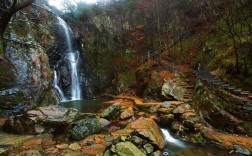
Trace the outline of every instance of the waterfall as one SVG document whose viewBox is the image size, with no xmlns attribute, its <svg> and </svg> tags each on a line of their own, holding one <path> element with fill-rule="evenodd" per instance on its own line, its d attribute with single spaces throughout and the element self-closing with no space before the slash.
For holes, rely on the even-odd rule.
<svg viewBox="0 0 252 156">
<path fill-rule="evenodd" d="M 71 88 L 71 100 L 80 100 L 81 98 L 81 91 L 79 83 L 78 73 L 78 69 L 77 67 L 78 65 L 79 55 L 78 51 L 74 53 L 67 53 L 66 57 L 68 58 L 71 68 L 71 81 L 72 79 Z"/>
<path fill-rule="evenodd" d="M 183 147 L 185 147 L 185 143 L 179 140 L 172 137 L 168 131 L 168 130 L 161 128 L 161 130 L 164 136 L 166 141 L 171 143 L 177 146 L 185 148 Z"/>
<path fill-rule="evenodd" d="M 54 82 L 53 83 L 54 87 L 57 91 L 61 101 L 65 101 L 64 93 L 62 91 L 58 85 L 58 78 L 57 73 L 54 69 Z"/>
<path fill-rule="evenodd" d="M 68 62 L 70 73 L 69 72 L 71 79 L 71 97 L 68 99 L 66 100 L 81 100 L 82 96 L 81 96 L 82 94 L 79 79 L 78 73 L 79 57 L 79 52 L 74 50 L 73 49 L 72 31 L 70 27 L 68 26 L 64 20 L 59 17 L 57 17 L 58 20 L 60 25 L 62 26 L 64 32 L 65 40 L 67 44 L 67 49 L 64 56 L 65 56 L 64 59 Z M 58 85 L 54 85 L 55 88 L 59 93 L 60 98 L 62 95 L 61 101 L 64 101 L 65 99 L 64 94 Z M 58 83 L 58 80 L 55 80 L 57 77 L 57 73 L 56 73 L 54 78 L 55 83 L 57 81 Z"/>
</svg>

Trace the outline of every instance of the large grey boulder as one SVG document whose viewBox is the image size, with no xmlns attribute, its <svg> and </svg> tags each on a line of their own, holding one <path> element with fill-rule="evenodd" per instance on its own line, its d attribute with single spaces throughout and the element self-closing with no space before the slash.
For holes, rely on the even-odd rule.
<svg viewBox="0 0 252 156">
<path fill-rule="evenodd" d="M 85 118 L 87 119 L 83 119 L 77 122 L 76 123 L 74 127 L 72 129 L 70 133 L 71 133 L 71 138 L 74 140 L 79 140 L 83 139 L 88 136 L 98 132 L 101 130 L 101 125 L 98 119 L 94 118 Z"/>
<path fill-rule="evenodd" d="M 185 89 L 179 86 L 178 86 L 177 82 L 170 80 L 165 80 L 165 81 L 162 87 L 162 93 L 161 93 L 164 97 L 169 99 L 170 96 L 177 100 L 179 100 L 183 99 L 185 93 Z"/>
</svg>

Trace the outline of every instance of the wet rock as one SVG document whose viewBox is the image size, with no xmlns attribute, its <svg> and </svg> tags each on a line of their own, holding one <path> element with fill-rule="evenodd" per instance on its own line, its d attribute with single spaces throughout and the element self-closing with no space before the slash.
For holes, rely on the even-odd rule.
<svg viewBox="0 0 252 156">
<path fill-rule="evenodd" d="M 21 156 L 41 156 L 40 152 L 36 150 L 26 150 L 28 151 L 24 151 L 19 154 Z"/>
<path fill-rule="evenodd" d="M 171 103 L 168 101 L 166 101 L 162 103 L 161 107 L 163 108 L 167 108 L 171 106 Z"/>
<path fill-rule="evenodd" d="M 175 114 L 176 114 L 180 115 L 184 113 L 188 110 L 190 109 L 190 105 L 186 104 L 183 104 L 173 109 L 172 113 Z"/>
<path fill-rule="evenodd" d="M 173 108 L 160 108 L 156 111 L 159 113 L 163 113 L 167 114 L 172 113 Z"/>
<path fill-rule="evenodd" d="M 16 47 L 11 43 L 7 43 L 5 50 L 5 57 L 7 61 L 6 63 L 1 62 L 0 77 L 0 88 L 4 89 L 4 94 L 1 94 L 0 99 L 0 109 L 2 105 L 3 106 L 2 110 L 6 110 L 5 108 L 9 108 L 6 111 L 16 113 L 17 111 L 17 106 L 23 105 L 25 109 L 26 108 L 30 108 L 38 105 L 39 104 L 58 104 L 58 99 L 55 95 L 57 94 L 48 94 L 54 92 L 52 85 L 51 72 L 47 56 L 44 50 L 40 48 L 21 46 Z M 33 38 L 33 44 L 39 45 Z M 21 108 L 19 113 L 23 111 Z"/>
<path fill-rule="evenodd" d="M 97 135 L 92 135 L 87 137 L 82 143 L 83 152 L 88 155 L 95 155 L 99 153 L 103 153 L 105 151 L 106 147 L 106 145 L 109 146 L 113 143 L 106 143 L 110 141 L 112 142 L 114 138 L 110 136 L 106 136 L 101 134 L 95 134 Z"/>
<path fill-rule="evenodd" d="M 132 136 L 130 139 L 131 142 L 137 145 L 138 145 L 142 144 L 143 140 L 139 137 L 137 136 Z"/>
<path fill-rule="evenodd" d="M 103 153 L 105 150 L 106 148 L 107 147 L 102 144 L 92 144 L 94 145 L 87 146 L 83 146 L 82 154 L 83 153 L 86 155 L 93 155 L 91 156 L 96 155 L 99 153 Z"/>
<path fill-rule="evenodd" d="M 150 107 L 150 111 L 148 112 L 153 113 L 159 112 L 157 111 L 160 109 L 161 105 L 158 105 Z"/>
<path fill-rule="evenodd" d="M 120 127 L 115 126 L 111 126 L 108 130 L 109 134 L 110 133 L 120 130 Z"/>
<path fill-rule="evenodd" d="M 3 129 L 5 132 L 17 134 L 36 134 L 37 132 L 36 130 L 34 121 L 29 118 L 26 116 L 16 116 L 16 117 L 8 119 L 9 120 L 6 120 L 3 126 Z"/>
<path fill-rule="evenodd" d="M 41 147 L 42 145 L 42 139 L 38 137 L 37 138 L 33 138 L 27 141 L 22 144 L 22 149 L 27 149 L 25 150 L 30 149 L 39 149 L 43 147 Z"/>
<path fill-rule="evenodd" d="M 185 93 L 185 89 L 181 87 L 178 86 L 176 82 L 170 80 L 166 80 L 163 85 L 162 88 L 162 92 L 161 94 L 165 97 L 167 97 L 172 96 L 174 99 L 179 100 L 183 99 Z"/>
<path fill-rule="evenodd" d="M 69 146 L 68 144 L 58 144 L 60 145 L 56 145 L 56 149 L 57 148 L 61 150 L 67 149 Z"/>
<path fill-rule="evenodd" d="M 144 116 L 145 114 L 145 112 L 139 112 L 138 115 L 140 116 Z"/>
<path fill-rule="evenodd" d="M 121 142 L 117 144 L 116 143 L 115 150 L 120 156 L 147 156 L 133 144 L 129 142 Z"/>
<path fill-rule="evenodd" d="M 69 149 L 74 150 L 72 151 L 77 151 L 81 149 L 81 146 L 77 143 L 73 143 L 69 145 Z"/>
<path fill-rule="evenodd" d="M 195 123 L 193 121 L 189 120 L 185 120 L 182 122 L 184 126 L 192 130 L 194 130 L 194 127 Z"/>
<path fill-rule="evenodd" d="M 197 114 L 195 112 L 191 111 L 189 111 L 185 112 L 184 114 L 182 114 L 181 118 L 182 120 L 186 120 L 191 119 L 197 117 Z"/>
<path fill-rule="evenodd" d="M 110 125 L 111 123 L 111 122 L 103 118 L 100 118 L 99 121 L 102 129 L 103 128 L 104 128 Z"/>
<path fill-rule="evenodd" d="M 131 117 L 134 116 L 134 111 L 132 107 L 131 107 L 127 109 L 120 114 L 120 119 L 126 119 Z"/>
<path fill-rule="evenodd" d="M 184 126 L 179 122 L 176 121 L 172 123 L 172 129 L 176 131 L 180 131 L 182 127 L 183 129 Z"/>
<path fill-rule="evenodd" d="M 50 147 L 50 148 L 45 149 L 45 154 L 47 155 L 51 155 L 59 152 L 59 149 L 58 149 L 54 147 Z"/>
<path fill-rule="evenodd" d="M 162 152 L 158 150 L 158 151 L 153 152 L 152 155 L 153 156 L 161 156 L 162 154 Z"/>
<path fill-rule="evenodd" d="M 42 133 L 46 130 L 44 126 L 48 126 L 58 129 L 56 128 L 61 128 L 62 125 L 70 125 L 73 121 L 78 112 L 78 110 L 74 109 L 69 109 L 62 107 L 52 105 L 54 106 L 42 107 L 41 107 L 37 110 L 31 110 L 26 113 L 22 115 L 18 115 L 12 118 L 8 119 L 5 123 L 3 127 L 5 127 L 3 129 L 7 132 L 18 134 L 38 134 Z"/>
<path fill-rule="evenodd" d="M 148 143 L 144 145 L 143 148 L 145 152 L 145 153 L 149 155 L 150 154 L 154 151 L 154 147 L 150 144 Z"/>
<path fill-rule="evenodd" d="M 140 135 L 150 140 L 151 143 L 157 146 L 161 149 L 164 147 L 164 141 L 162 135 L 162 133 L 159 127 L 152 119 L 142 117 L 137 120 L 127 125 L 126 129 L 130 129 L 135 131 Z"/>
<path fill-rule="evenodd" d="M 121 106 L 120 103 L 116 103 L 114 104 L 111 106 L 110 106 L 104 110 L 102 114 L 100 116 L 107 119 L 115 119 L 120 117 L 120 110 Z"/>
<path fill-rule="evenodd" d="M 71 133 L 71 138 L 74 140 L 80 140 L 88 136 L 89 135 L 96 133 L 100 131 L 101 127 L 99 120 L 98 120 L 95 118 L 88 118 L 81 120 L 75 123 L 75 125 L 72 129 L 70 133 Z"/>
<path fill-rule="evenodd" d="M 250 152 L 244 147 L 240 145 L 234 145 L 233 147 L 235 151 L 235 152 L 240 153 L 246 155 L 250 155 Z"/>
<path fill-rule="evenodd" d="M 167 125 L 165 126 L 171 125 L 174 120 L 174 115 L 173 114 L 169 114 L 167 115 L 163 115 L 161 116 L 161 120 L 160 121 L 162 125 Z"/>
<path fill-rule="evenodd" d="M 215 128 L 220 128 L 225 129 L 229 132 L 233 132 L 237 130 L 236 129 L 237 125 L 240 125 L 241 121 L 241 120 L 238 119 L 231 114 L 215 106 L 210 110 L 212 111 L 201 111 L 202 115 L 206 121 L 210 124 Z"/>
</svg>

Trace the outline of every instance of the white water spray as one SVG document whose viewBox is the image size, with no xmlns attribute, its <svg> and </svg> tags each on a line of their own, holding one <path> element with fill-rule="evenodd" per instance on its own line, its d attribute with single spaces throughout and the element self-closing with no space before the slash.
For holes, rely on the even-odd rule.
<svg viewBox="0 0 252 156">
<path fill-rule="evenodd" d="M 78 69 L 77 69 L 79 57 L 79 53 L 77 52 L 75 53 L 67 53 L 67 57 L 69 61 L 71 68 L 71 83 L 72 81 L 71 88 L 71 100 L 80 100 L 81 98 L 81 91 L 79 82 L 78 73 Z"/>
<path fill-rule="evenodd" d="M 181 141 L 172 137 L 168 131 L 169 130 L 163 129 L 161 129 L 162 132 L 164 136 L 166 141 L 172 143 L 177 146 L 184 148 L 185 146 L 185 144 Z"/>
<path fill-rule="evenodd" d="M 71 29 L 67 25 L 65 21 L 59 17 L 57 17 L 58 20 L 64 31 L 64 35 L 67 43 L 67 51 L 65 54 L 65 59 L 68 61 L 69 65 L 71 80 L 71 95 L 70 100 L 81 100 L 82 98 L 82 94 L 79 79 L 78 73 L 79 57 L 79 52 L 73 50 L 73 43 L 71 35 L 72 33 Z M 63 101 L 62 99 L 66 100 L 62 91 L 58 85 L 54 86 L 56 90 L 58 90 L 60 97 L 62 92 L 63 98 L 61 98 L 61 101 Z M 56 79 L 57 77 L 57 72 L 56 74 Z"/>
<path fill-rule="evenodd" d="M 58 85 L 58 76 L 56 71 L 54 69 L 54 82 L 53 83 L 54 87 L 57 91 L 61 101 L 65 101 L 65 99 L 64 94 Z"/>
</svg>

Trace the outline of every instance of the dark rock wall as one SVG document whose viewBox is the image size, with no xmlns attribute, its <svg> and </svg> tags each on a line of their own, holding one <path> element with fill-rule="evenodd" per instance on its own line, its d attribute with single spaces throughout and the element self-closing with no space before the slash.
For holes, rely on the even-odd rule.
<svg viewBox="0 0 252 156">
<path fill-rule="evenodd" d="M 1 71 L 0 78 L 0 116 L 12 115 L 13 111 L 15 113 L 21 112 L 25 109 L 27 109 L 41 105 L 50 105 L 59 103 L 57 96 L 52 86 L 53 78 L 53 74 L 49 64 L 47 53 L 50 53 L 49 49 L 54 45 L 54 38 L 49 29 L 49 21 L 53 19 L 46 11 L 32 7 L 28 7 L 21 13 L 16 14 L 11 21 L 5 33 L 5 39 L 4 50 L 5 60 L 1 60 L 0 67 Z"/>
</svg>

